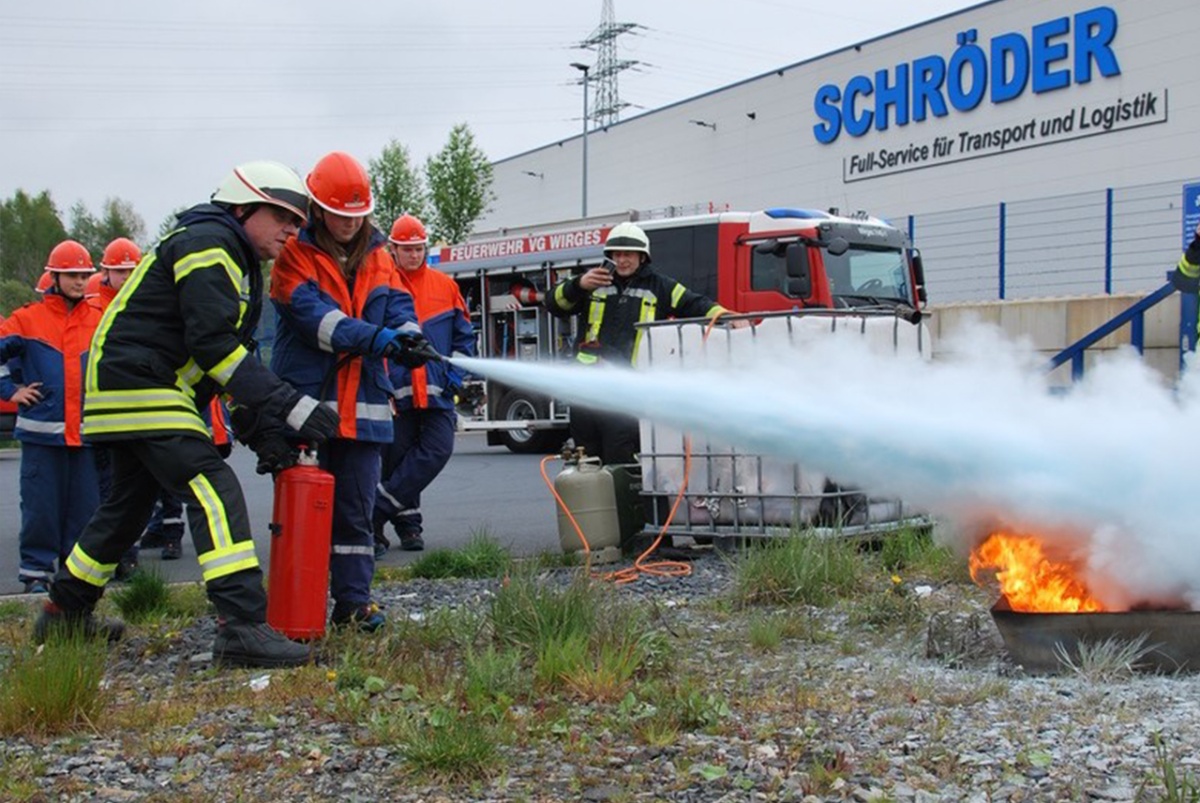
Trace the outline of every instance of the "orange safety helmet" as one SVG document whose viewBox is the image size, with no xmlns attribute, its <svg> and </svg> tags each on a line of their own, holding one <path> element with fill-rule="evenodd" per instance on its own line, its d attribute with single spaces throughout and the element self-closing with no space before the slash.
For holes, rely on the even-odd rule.
<svg viewBox="0 0 1200 803">
<path fill-rule="evenodd" d="M 405 214 L 396 219 L 392 226 L 389 237 L 389 242 L 398 245 L 428 245 L 428 239 L 425 227 L 419 219 L 410 214 Z"/>
<path fill-rule="evenodd" d="M 135 243 L 125 237 L 118 237 L 108 244 L 105 249 L 99 266 L 106 269 L 113 268 L 123 269 L 136 267 L 142 256 L 141 251 Z"/>
<path fill-rule="evenodd" d="M 101 294 L 100 287 L 105 277 L 103 273 L 97 272 L 90 277 L 85 288 L 84 297 L 95 297 Z"/>
<path fill-rule="evenodd" d="M 360 163 L 346 152 L 334 151 L 321 158 L 306 179 L 306 186 L 313 200 L 322 208 L 335 214 L 350 217 L 365 217 L 373 211 L 374 205 L 371 194 L 369 176 Z"/>
<path fill-rule="evenodd" d="M 45 270 L 38 280 L 35 285 L 35 291 L 43 295 L 53 284 L 53 276 L 49 270 Z"/>
<path fill-rule="evenodd" d="M 95 268 L 88 250 L 83 245 L 76 241 L 67 239 L 55 246 L 51 252 L 46 267 L 47 271 L 59 273 L 70 272 L 94 272 Z"/>
</svg>

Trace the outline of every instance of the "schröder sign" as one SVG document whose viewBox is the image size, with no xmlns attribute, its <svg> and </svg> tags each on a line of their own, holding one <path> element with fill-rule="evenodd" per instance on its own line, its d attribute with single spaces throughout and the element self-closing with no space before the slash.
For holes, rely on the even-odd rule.
<svg viewBox="0 0 1200 803">
<path fill-rule="evenodd" d="M 861 137 L 871 129 L 886 130 L 892 120 L 898 127 L 925 120 L 928 116 L 947 117 L 952 109 L 966 112 L 977 107 L 986 95 L 995 105 L 1019 98 L 1032 84 L 1032 91 L 1039 94 L 1091 82 L 1094 68 L 1104 77 L 1120 76 L 1120 67 L 1112 47 L 1118 26 L 1118 16 L 1112 7 L 1101 6 L 1069 16 L 1060 17 L 1033 26 L 1028 38 L 1018 31 L 993 36 L 987 50 L 976 43 L 977 33 L 973 28 L 957 35 L 957 48 L 948 61 L 940 55 L 931 55 L 875 72 L 874 78 L 856 74 L 842 87 L 832 84 L 821 85 L 814 97 L 814 111 L 823 122 L 813 127 L 814 136 L 821 144 L 833 143 L 844 129 L 850 136 Z M 874 96 L 873 109 L 865 99 Z"/>
</svg>

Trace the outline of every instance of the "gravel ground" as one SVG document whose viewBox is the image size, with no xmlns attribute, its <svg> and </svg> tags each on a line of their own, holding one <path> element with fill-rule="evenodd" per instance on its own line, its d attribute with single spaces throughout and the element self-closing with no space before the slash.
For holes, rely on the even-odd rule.
<svg viewBox="0 0 1200 803">
<path fill-rule="evenodd" d="M 814 637 L 786 639 L 774 652 L 751 652 L 746 634 L 749 614 L 709 603 L 727 590 L 732 575 L 728 562 L 709 554 L 697 560 L 690 578 L 646 580 L 618 590 L 655 609 L 657 622 L 680 642 L 679 665 L 711 679 L 710 693 L 729 704 L 719 726 L 683 734 L 667 747 L 648 747 L 625 732 L 565 730 L 503 746 L 501 768 L 488 776 L 451 782 L 410 773 L 395 746 L 362 739 L 362 724 L 325 716 L 305 699 L 281 707 L 277 694 L 298 681 L 295 671 L 212 671 L 207 660 L 215 625 L 210 616 L 167 638 L 135 632 L 114 651 L 107 680 L 142 695 L 143 704 L 126 706 L 123 719 L 98 722 L 94 732 L 49 739 L 9 738 L 0 749 L 0 797 L 6 800 L 419 801 L 1025 801 L 1188 800 L 1165 792 L 1162 760 L 1186 781 L 1200 774 L 1200 683 L 1195 676 L 1136 676 L 1100 681 L 1079 675 L 1031 677 L 1009 662 L 986 611 L 986 591 L 954 586 L 931 589 L 919 602 L 940 626 L 876 634 L 833 610 L 809 610 Z M 377 590 L 390 617 L 419 619 L 441 608 L 481 609 L 496 586 L 494 580 L 386 583 Z M 160 703 L 186 684 L 210 689 L 203 703 L 177 722 Z M 958 639 L 959 661 L 927 659 L 931 632 L 939 642 Z M 586 723 L 592 706 L 580 704 L 575 714 Z M 513 717 L 529 713 L 514 705 Z"/>
</svg>

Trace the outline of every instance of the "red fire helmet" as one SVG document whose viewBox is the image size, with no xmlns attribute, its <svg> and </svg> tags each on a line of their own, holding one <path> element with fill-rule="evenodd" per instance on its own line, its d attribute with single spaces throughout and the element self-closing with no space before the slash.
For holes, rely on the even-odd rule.
<svg viewBox="0 0 1200 803">
<path fill-rule="evenodd" d="M 108 244 L 105 249 L 100 264 L 100 268 L 135 268 L 142 256 L 140 249 L 134 242 L 124 237 L 118 237 Z"/>
<path fill-rule="evenodd" d="M 97 272 L 90 277 L 85 288 L 84 297 L 94 297 L 100 295 L 100 287 L 104 278 L 104 274 Z"/>
<path fill-rule="evenodd" d="M 45 270 L 52 272 L 94 272 L 95 268 L 89 253 L 83 245 L 73 240 L 65 240 L 54 247 L 51 252 Z"/>
<path fill-rule="evenodd" d="M 350 217 L 363 217 L 370 214 L 374 207 L 368 174 L 360 163 L 347 153 L 334 151 L 321 158 L 306 178 L 306 186 L 313 200 L 322 208 L 335 214 Z"/>
<path fill-rule="evenodd" d="M 53 285 L 53 275 L 49 270 L 45 270 L 38 280 L 35 285 L 35 291 L 43 294 Z"/>
<path fill-rule="evenodd" d="M 425 227 L 419 219 L 410 214 L 405 214 L 396 219 L 391 228 L 388 242 L 398 245 L 427 245 L 428 239 Z"/>
</svg>

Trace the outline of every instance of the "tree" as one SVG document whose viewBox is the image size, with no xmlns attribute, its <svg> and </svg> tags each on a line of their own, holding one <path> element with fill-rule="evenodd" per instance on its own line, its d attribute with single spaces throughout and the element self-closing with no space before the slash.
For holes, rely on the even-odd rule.
<svg viewBox="0 0 1200 803">
<path fill-rule="evenodd" d="M 370 177 L 372 193 L 375 199 L 375 218 L 385 233 L 396 218 L 405 213 L 413 214 L 424 221 L 426 217 L 426 193 L 420 173 L 412 164 L 407 147 L 394 139 L 385 146 L 378 159 L 369 159 L 368 172 Z"/>
<path fill-rule="evenodd" d="M 140 243 L 145 234 L 145 225 L 130 203 L 118 198 L 109 198 L 105 200 L 100 219 L 93 216 L 81 200 L 71 208 L 71 227 L 69 236 L 84 245 L 93 255 L 93 259 L 99 259 L 108 243 L 120 236 Z"/>
<path fill-rule="evenodd" d="M 492 167 L 485 154 L 477 146 L 467 123 L 460 123 L 452 129 L 447 143 L 439 153 L 426 160 L 425 175 L 433 209 L 432 226 L 434 239 L 460 243 L 470 232 L 474 223 L 486 209 L 495 196 L 491 189 L 493 177 Z"/>
<path fill-rule="evenodd" d="M 68 236 L 49 193 L 45 191 L 36 196 L 31 196 L 19 189 L 13 197 L 0 204 L 0 279 L 14 280 L 32 288 L 43 271 L 51 249 Z"/>
<path fill-rule="evenodd" d="M 190 207 L 182 206 L 172 211 L 160 224 L 157 234 L 155 238 L 155 242 L 160 240 L 173 230 L 178 227 L 178 217 Z M 148 243 L 147 246 L 153 245 L 155 243 Z"/>
</svg>

